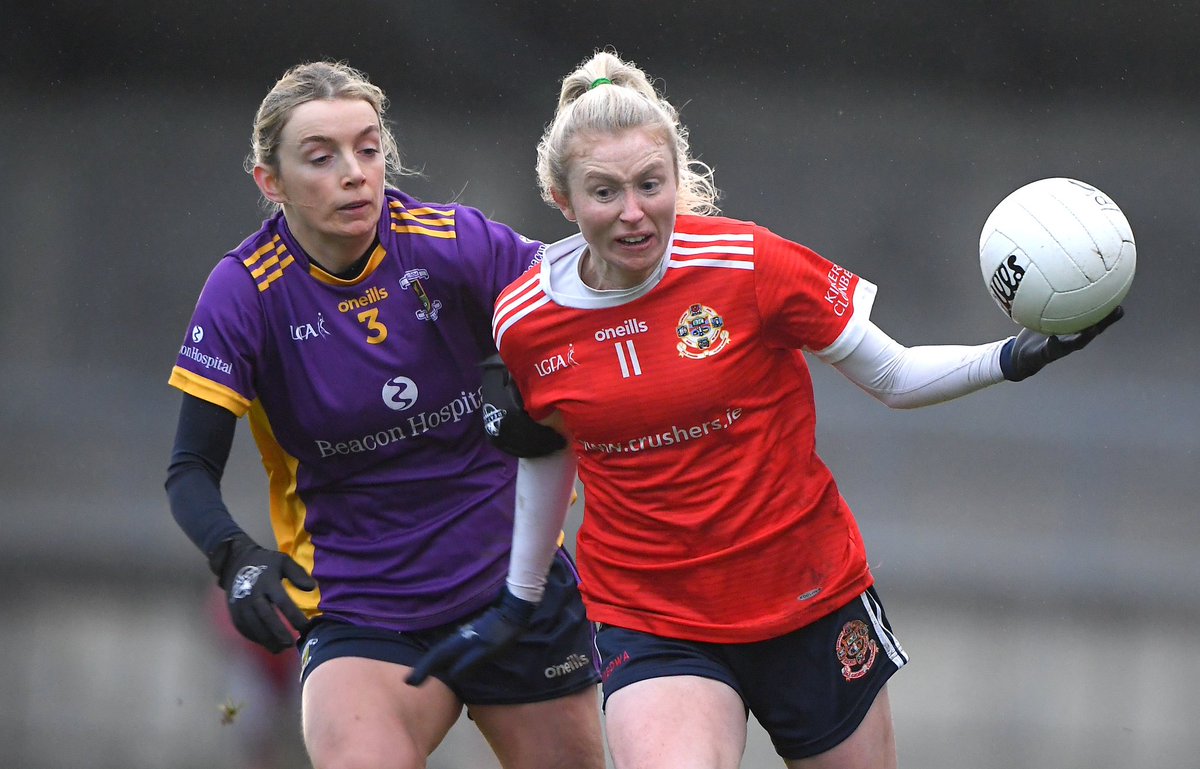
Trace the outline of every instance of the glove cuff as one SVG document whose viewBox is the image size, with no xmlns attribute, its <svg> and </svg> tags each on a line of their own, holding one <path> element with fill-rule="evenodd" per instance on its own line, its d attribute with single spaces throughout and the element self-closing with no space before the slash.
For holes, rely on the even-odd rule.
<svg viewBox="0 0 1200 769">
<path fill-rule="evenodd" d="M 497 611 L 503 618 L 513 624 L 522 628 L 529 628 L 533 615 L 539 604 L 521 599 L 512 594 L 506 586 L 497 605 Z"/>
<path fill-rule="evenodd" d="M 227 590 L 232 579 L 231 567 L 237 564 L 242 554 L 251 549 L 258 547 L 257 543 L 248 535 L 239 531 L 231 537 L 220 542 L 208 558 L 209 568 L 218 579 L 218 583 L 222 588 Z"/>
<path fill-rule="evenodd" d="M 1008 340 L 1001 349 L 999 357 L 999 364 L 1004 378 L 1009 381 L 1020 381 L 1016 376 L 1013 366 L 1012 358 L 1016 340 L 1015 336 Z"/>
</svg>

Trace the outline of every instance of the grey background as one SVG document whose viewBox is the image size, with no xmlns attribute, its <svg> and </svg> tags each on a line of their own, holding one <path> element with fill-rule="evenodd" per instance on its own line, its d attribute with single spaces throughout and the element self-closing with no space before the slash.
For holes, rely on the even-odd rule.
<svg viewBox="0 0 1200 769">
<path fill-rule="evenodd" d="M 873 318 L 902 343 L 979 343 L 1015 332 L 987 295 L 976 259 L 980 225 L 1007 192 L 1038 177 L 1069 176 L 1094 183 L 1120 203 L 1136 233 L 1140 264 L 1125 319 L 1086 351 L 1019 385 L 1003 384 L 956 402 L 914 412 L 888 412 L 822 364 L 813 364 L 820 418 L 819 447 L 861 522 L 881 592 L 913 662 L 891 685 L 902 767 L 1200 767 L 1200 649 L 1197 355 L 1197 173 L 1200 169 L 1200 70 L 1193 61 L 1200 16 L 1195 2 L 1066 2 L 522 3 L 144 3 L 4 2 L 0 20 L 0 371 L 7 395 L 0 402 L 0 571 L 11 594 L 0 630 L 0 767 L 251 767 L 250 744 L 266 739 L 278 766 L 298 764 L 294 699 L 247 687 L 238 650 L 222 643 L 205 608 L 210 580 L 201 558 L 171 521 L 162 487 L 180 396 L 165 384 L 196 296 L 212 264 L 264 218 L 253 183 L 241 170 L 254 108 L 285 67 L 308 58 L 344 58 L 386 89 L 407 164 L 425 171 L 404 186 L 427 199 L 459 199 L 544 240 L 570 234 L 570 225 L 536 198 L 532 147 L 553 110 L 559 79 L 597 47 L 610 44 L 657 76 L 684 116 L 697 156 L 715 168 L 726 214 L 755 220 L 824 254 L 881 286 Z M 229 507 L 251 532 L 267 535 L 261 465 L 243 427 L 224 484 Z M 435 768 L 495 765 L 470 725 L 460 724 L 430 762 Z M 753 730 L 745 766 L 778 766 L 763 735 Z M 217 706 L 227 700 L 244 705 L 232 724 L 221 724 Z"/>
</svg>

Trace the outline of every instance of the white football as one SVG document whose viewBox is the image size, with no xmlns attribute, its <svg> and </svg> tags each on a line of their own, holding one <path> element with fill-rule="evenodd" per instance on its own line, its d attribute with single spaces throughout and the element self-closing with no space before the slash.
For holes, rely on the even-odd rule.
<svg viewBox="0 0 1200 769">
<path fill-rule="evenodd" d="M 986 219 L 979 241 L 980 267 L 989 292 L 1004 313 L 1021 326 L 1046 334 L 1064 334 L 1078 331 L 1099 322 L 1127 296 L 1135 274 L 1136 250 L 1132 230 L 1123 212 L 1111 198 L 1090 184 L 1067 178 L 1047 178 L 1027 184 L 1005 197 Z"/>
</svg>

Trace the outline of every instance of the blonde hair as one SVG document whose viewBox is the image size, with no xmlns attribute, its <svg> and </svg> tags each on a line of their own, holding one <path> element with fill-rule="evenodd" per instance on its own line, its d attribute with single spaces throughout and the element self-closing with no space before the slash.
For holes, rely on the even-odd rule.
<svg viewBox="0 0 1200 769">
<path fill-rule="evenodd" d="M 386 167 L 386 183 L 393 184 L 396 177 L 416 173 L 402 166 L 398 145 L 386 117 L 388 100 L 382 89 L 371 83 L 366 75 L 343 62 L 317 61 L 295 65 L 286 71 L 263 99 L 255 115 L 251 138 L 251 148 L 242 166 L 250 173 L 256 165 L 261 164 L 277 172 L 279 168 L 278 150 L 282 132 L 294 109 L 304 103 L 319 100 L 360 99 L 369 103 L 379 118 L 381 141 Z"/>
<path fill-rule="evenodd" d="M 669 145 L 675 162 L 678 188 L 676 211 L 682 214 L 714 215 L 721 212 L 716 203 L 719 196 L 710 167 L 690 157 L 688 133 L 680 121 L 677 110 L 656 91 L 646 74 L 633 63 L 623 61 L 611 48 L 596 53 L 563 79 L 555 116 L 544 132 L 537 149 L 537 173 L 542 199 L 554 206 L 553 192 L 566 196 L 568 168 L 571 158 L 572 141 L 581 134 L 611 134 L 631 128 L 646 128 L 658 132 Z"/>
</svg>

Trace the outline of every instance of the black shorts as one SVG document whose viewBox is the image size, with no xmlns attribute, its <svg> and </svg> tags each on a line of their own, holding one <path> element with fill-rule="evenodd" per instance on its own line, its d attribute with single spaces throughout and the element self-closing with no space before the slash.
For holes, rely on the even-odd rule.
<svg viewBox="0 0 1200 769">
<path fill-rule="evenodd" d="M 595 685 L 599 680 L 594 625 L 587 620 L 577 586 L 578 576 L 569 553 L 560 547 L 551 569 L 544 599 L 534 615 L 530 629 L 511 647 L 498 657 L 483 663 L 461 682 L 442 679 L 466 705 L 518 704 L 555 699 Z M 341 657 L 361 657 L 413 667 L 427 650 L 472 617 L 465 617 L 453 624 L 422 631 L 402 632 L 353 625 L 335 620 L 318 619 L 298 642 L 301 652 L 301 682 L 322 662 Z"/>
<path fill-rule="evenodd" d="M 785 759 L 802 759 L 822 753 L 846 740 L 860 724 L 884 683 L 909 660 L 891 629 L 875 590 L 871 589 L 833 613 L 791 633 L 765 641 L 741 644 L 718 644 L 671 639 L 601 624 L 598 641 L 602 661 L 604 700 L 623 687 L 641 680 L 680 675 L 698 676 L 721 681 L 734 689 L 770 736 L 778 754 Z"/>
</svg>

